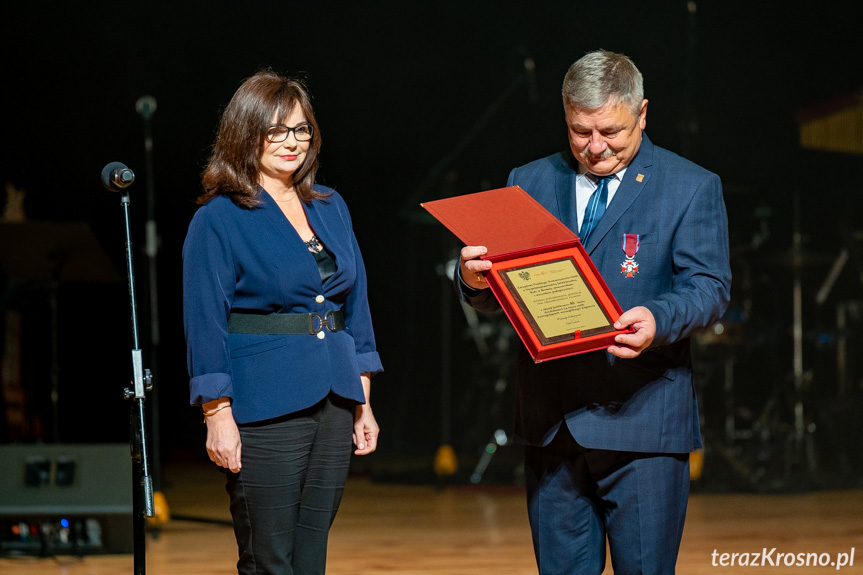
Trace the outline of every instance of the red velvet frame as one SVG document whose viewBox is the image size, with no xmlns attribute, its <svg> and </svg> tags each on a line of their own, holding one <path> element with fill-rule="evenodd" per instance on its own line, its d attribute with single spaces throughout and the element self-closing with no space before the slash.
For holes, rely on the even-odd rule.
<svg viewBox="0 0 863 575">
<path fill-rule="evenodd" d="M 582 338 L 577 331 L 574 340 L 543 345 L 535 334 L 523 312 L 501 278 L 501 271 L 565 257 L 572 257 L 582 275 L 592 289 L 597 300 L 613 323 L 620 317 L 622 310 L 582 246 L 576 238 L 569 247 L 554 246 L 548 251 L 531 251 L 521 254 L 508 254 L 483 258 L 493 262 L 493 268 L 484 274 L 487 282 L 531 356 L 537 363 L 551 359 L 579 354 L 606 348 L 614 343 L 614 336 L 623 333 L 633 333 L 631 328 L 616 330 Z"/>
</svg>

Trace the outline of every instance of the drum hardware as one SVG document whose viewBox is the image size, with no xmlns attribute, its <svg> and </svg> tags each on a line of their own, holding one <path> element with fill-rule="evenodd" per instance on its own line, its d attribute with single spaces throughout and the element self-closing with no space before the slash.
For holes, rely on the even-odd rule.
<svg viewBox="0 0 863 575">
<path fill-rule="evenodd" d="M 839 399 L 845 397 L 849 387 L 847 335 L 848 323 L 848 314 L 854 310 L 854 302 L 839 301 L 836 306 L 836 313 L 835 318 L 837 335 L 836 344 L 837 391 Z M 852 254 L 851 246 L 856 247 L 855 253 L 859 256 L 859 248 L 856 244 L 863 241 L 863 231 L 843 234 L 846 245 L 836 255 L 831 267 L 816 295 L 815 302 L 820 307 L 825 304 L 838 279 L 847 265 Z M 863 274 L 860 278 L 863 284 Z"/>
<path fill-rule="evenodd" d="M 480 314 L 464 302 L 459 303 L 466 321 L 468 335 L 476 347 L 478 357 L 483 367 L 483 373 L 488 373 L 493 381 L 491 387 L 492 397 L 484 400 L 483 412 L 489 415 L 494 429 L 490 434 L 491 438 L 479 450 L 479 458 L 470 475 L 470 482 L 481 483 L 495 455 L 502 448 L 510 444 L 508 433 L 499 427 L 503 424 L 494 416 L 507 412 L 505 402 L 513 373 L 512 361 L 516 354 L 513 347 L 517 340 L 516 334 L 503 313 L 491 315 Z M 454 345 L 451 335 L 453 328 L 451 321 L 445 317 L 441 346 L 445 357 L 441 361 L 442 416 L 441 427 L 442 432 L 441 443 L 435 458 L 435 473 L 441 478 L 455 474 L 458 467 L 457 456 L 450 443 L 450 428 L 453 424 L 455 403 L 451 393 L 450 370 L 452 363 L 450 346 Z M 452 287 L 458 259 L 453 258 L 437 266 L 436 273 L 445 280 L 441 296 L 441 310 L 443 316 L 449 316 L 453 302 L 457 301 L 452 292 Z M 483 418 L 473 418 L 474 428 L 472 435 L 487 437 L 488 432 L 477 428 L 483 424 Z M 483 393 L 488 391 L 489 377 L 475 383 L 482 387 Z M 516 468 L 514 474 L 520 471 Z"/>
<path fill-rule="evenodd" d="M 726 444 L 731 445 L 737 440 L 746 439 L 750 439 L 753 435 L 752 429 L 738 429 L 736 424 L 738 412 L 734 402 L 733 385 L 734 387 L 734 367 L 736 362 L 736 358 L 729 354 L 725 359 L 723 363 L 724 367 L 723 387 L 725 398 L 725 419 L 724 424 L 725 440 Z"/>
<path fill-rule="evenodd" d="M 506 431 L 497 426 L 504 425 L 509 426 L 514 416 L 506 403 L 511 397 L 505 393 L 512 388 L 511 383 L 514 376 L 513 360 L 517 354 L 514 347 L 520 344 L 514 330 L 503 313 L 493 316 L 493 321 L 480 323 L 476 320 L 471 329 L 475 339 L 480 339 L 483 343 L 477 346 L 484 364 L 493 374 L 492 396 L 487 411 L 493 418 L 490 422 L 494 428 L 489 440 L 482 446 L 479 458 L 470 476 L 470 482 L 476 484 L 481 483 L 495 454 L 511 443 Z M 470 316 L 476 314 L 475 310 L 463 303 L 463 309 L 470 325 Z M 512 472 L 516 476 L 522 471 L 517 464 Z"/>
<path fill-rule="evenodd" d="M 513 374 L 512 360 L 516 355 L 514 346 L 518 341 L 514 330 L 503 313 L 491 315 L 481 314 L 462 301 L 461 308 L 467 323 L 469 336 L 476 346 L 478 356 L 484 367 L 483 372 L 492 374 L 493 382 L 491 387 L 493 394 L 484 411 L 492 416 L 506 412 L 505 406 L 506 392 L 511 388 L 510 384 Z M 475 432 L 491 438 L 481 447 L 479 459 L 470 475 L 470 482 L 476 484 L 482 482 L 495 454 L 502 448 L 511 444 L 506 431 L 499 427 L 501 421 L 490 421 L 495 429 L 487 436 L 481 429 Z M 452 284 L 458 259 L 452 259 L 438 267 L 438 273 L 446 278 L 448 285 Z M 489 381 L 483 380 L 482 385 L 486 385 Z M 477 419 L 476 426 L 482 425 Z"/>
<path fill-rule="evenodd" d="M 807 413 L 804 407 L 803 395 L 807 386 L 807 375 L 804 371 L 803 352 L 803 303 L 802 268 L 807 265 L 827 263 L 828 259 L 822 255 L 804 251 L 800 220 L 801 215 L 799 191 L 793 194 L 793 224 L 792 247 L 783 261 L 793 268 L 792 298 L 792 307 L 793 321 L 792 325 L 793 343 L 792 369 L 794 400 L 793 405 L 793 429 L 786 439 L 784 466 L 785 480 L 790 479 L 795 466 L 804 463 L 810 477 L 817 472 L 813 439 L 815 424 L 807 420 Z"/>
<path fill-rule="evenodd" d="M 803 323 L 803 273 L 816 267 L 834 265 L 816 299 L 820 306 L 848 258 L 840 252 L 839 256 L 806 248 L 800 228 L 800 197 L 794 194 L 792 248 L 778 253 L 763 253 L 756 249 L 756 245 L 746 247 L 741 255 L 745 267 L 742 271 L 742 285 L 748 290 L 749 274 L 755 270 L 783 269 L 782 274 L 791 280 L 792 312 L 791 336 L 792 340 L 791 372 L 787 382 L 778 385 L 766 402 L 760 415 L 747 426 L 742 420 L 748 419 L 736 404 L 734 382 L 737 359 L 731 347 L 743 343 L 750 346 L 755 342 L 743 335 L 744 321 L 733 321 L 724 315 L 722 320 L 694 338 L 695 343 L 708 348 L 725 345 L 724 355 L 717 357 L 722 366 L 724 417 L 721 435 L 713 437 L 713 448 L 730 466 L 733 470 L 753 483 L 765 481 L 771 472 L 781 473 L 785 483 L 793 479 L 812 479 L 819 472 L 814 442 L 816 427 L 806 396 L 812 380 L 812 373 L 804 369 L 804 341 L 806 337 Z M 837 360 L 841 382 L 848 372 L 842 366 L 847 355 L 847 344 L 842 341 L 845 331 L 847 309 L 840 305 L 837 310 Z M 739 319 L 747 319 L 744 312 Z M 748 312 L 752 306 L 743 306 Z"/>
</svg>

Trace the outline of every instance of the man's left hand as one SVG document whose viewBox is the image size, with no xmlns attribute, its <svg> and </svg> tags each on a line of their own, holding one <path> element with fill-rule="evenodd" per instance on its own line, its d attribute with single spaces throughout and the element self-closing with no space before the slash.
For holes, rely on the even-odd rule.
<svg viewBox="0 0 863 575">
<path fill-rule="evenodd" d="M 651 345 L 656 333 L 656 324 L 655 319 L 651 311 L 645 307 L 639 306 L 624 312 L 614 324 L 615 329 L 623 329 L 630 325 L 635 329 L 635 333 L 619 334 L 614 338 L 617 345 L 610 346 L 607 350 L 611 354 L 621 358 L 635 358 Z"/>
</svg>

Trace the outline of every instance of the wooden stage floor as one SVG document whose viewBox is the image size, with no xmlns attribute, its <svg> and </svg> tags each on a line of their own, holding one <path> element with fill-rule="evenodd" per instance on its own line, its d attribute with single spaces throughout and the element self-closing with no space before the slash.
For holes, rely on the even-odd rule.
<svg viewBox="0 0 863 575">
<path fill-rule="evenodd" d="M 528 575 L 536 573 L 521 488 L 452 486 L 440 489 L 433 486 L 379 484 L 356 476 L 350 480 L 341 509 L 331 532 L 328 575 Z M 691 496 L 687 521 L 677 572 L 686 575 L 778 573 L 863 573 L 863 489 L 784 495 L 724 494 L 695 493 Z M 201 520 L 229 520 L 221 474 L 208 467 L 188 466 L 180 470 L 165 467 L 163 487 L 172 514 L 191 519 L 172 519 L 147 540 L 147 573 L 151 575 L 235 574 L 236 549 L 231 527 Z M 105 555 L 80 558 L 61 556 L 53 558 L 0 558 L 0 573 L 12 575 L 112 575 L 134 572 L 132 555 Z M 784 566 L 781 554 L 812 554 L 807 558 L 829 563 L 822 567 Z M 731 567 L 731 553 L 746 554 L 750 563 L 765 550 L 770 554 L 765 567 L 740 566 L 740 555 Z M 723 552 L 728 554 L 724 566 L 720 564 Z M 847 564 L 837 570 L 836 559 Z"/>
</svg>

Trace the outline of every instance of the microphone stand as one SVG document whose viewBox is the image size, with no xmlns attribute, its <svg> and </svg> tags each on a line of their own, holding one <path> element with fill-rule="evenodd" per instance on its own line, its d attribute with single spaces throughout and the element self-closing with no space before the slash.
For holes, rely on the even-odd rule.
<svg viewBox="0 0 863 575">
<path fill-rule="evenodd" d="M 144 575 L 146 571 L 145 551 L 146 541 L 146 517 L 154 517 L 154 501 L 152 480 L 148 467 L 147 435 L 145 427 L 146 422 L 144 404 L 146 391 L 152 390 L 152 377 L 149 369 L 144 369 L 142 365 L 142 353 L 139 345 L 137 311 L 133 265 L 129 208 L 130 199 L 128 191 L 122 190 L 121 203 L 123 207 L 125 220 L 126 256 L 131 309 L 133 344 L 132 355 L 133 387 L 124 389 L 124 398 L 132 401 L 130 423 L 130 448 L 133 466 L 133 527 L 134 549 L 134 575 Z"/>
</svg>

